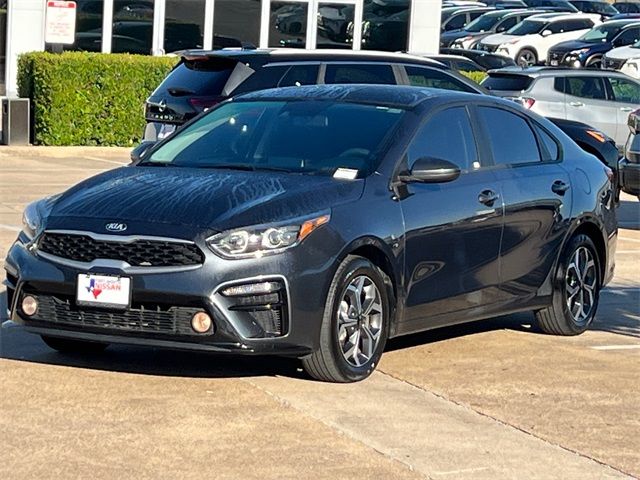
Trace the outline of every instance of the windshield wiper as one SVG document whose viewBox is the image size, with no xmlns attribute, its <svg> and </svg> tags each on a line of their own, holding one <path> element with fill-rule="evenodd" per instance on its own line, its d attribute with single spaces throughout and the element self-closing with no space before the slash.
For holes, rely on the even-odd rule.
<svg viewBox="0 0 640 480">
<path fill-rule="evenodd" d="M 212 165 L 195 165 L 194 168 L 207 169 L 227 169 L 232 170 L 249 171 L 253 171 L 255 170 L 254 166 L 246 164 L 214 164 Z"/>
<path fill-rule="evenodd" d="M 147 161 L 143 161 L 139 163 L 135 166 L 140 166 L 144 167 L 148 166 L 157 167 L 162 167 L 175 166 L 168 162 L 161 162 Z"/>
</svg>

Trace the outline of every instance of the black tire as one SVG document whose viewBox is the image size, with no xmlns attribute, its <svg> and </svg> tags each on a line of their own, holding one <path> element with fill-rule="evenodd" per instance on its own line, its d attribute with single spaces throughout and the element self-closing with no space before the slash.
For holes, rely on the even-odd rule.
<svg viewBox="0 0 640 480">
<path fill-rule="evenodd" d="M 350 255 L 343 260 L 337 270 L 330 286 L 325 307 L 320 335 L 319 347 L 316 351 L 302 359 L 303 368 L 313 378 L 322 381 L 344 383 L 360 381 L 368 377 L 375 369 L 383 352 L 389 332 L 391 310 L 387 285 L 390 285 L 390 280 L 384 272 L 368 260 L 362 257 Z M 350 284 L 363 276 L 368 278 L 375 285 L 379 294 L 381 317 L 379 329 L 379 338 L 369 359 L 360 366 L 356 366 L 348 361 L 339 342 L 339 310 Z M 359 335 L 356 343 L 360 343 Z M 358 327 L 352 327 L 354 332 Z"/>
<path fill-rule="evenodd" d="M 579 335 L 588 329 L 594 318 L 597 310 L 601 285 L 601 261 L 598 256 L 594 243 L 588 236 L 581 234 L 573 237 L 563 251 L 555 276 L 553 297 L 551 306 L 536 312 L 536 316 L 540 327 L 545 333 L 566 336 Z M 589 307 L 588 315 L 585 311 L 585 317 L 577 320 L 567 304 L 571 304 L 569 287 L 570 279 L 576 276 L 576 271 L 571 265 L 576 253 L 579 249 L 586 249 L 589 253 L 594 262 L 593 271 L 586 267 L 586 279 L 583 284 L 578 284 L 577 290 L 583 289 L 580 285 L 593 284 L 593 298 L 589 298 L 584 289 L 585 298 L 580 302 L 574 301 L 573 305 L 580 305 L 579 312 L 583 310 L 586 303 Z"/>
<path fill-rule="evenodd" d="M 602 65 L 602 56 L 593 56 L 595 57 L 590 58 L 586 61 L 585 66 L 586 68 L 597 69 L 601 69 Z"/>
<path fill-rule="evenodd" d="M 531 49 L 524 48 L 517 53 L 515 60 L 517 65 L 522 67 L 529 66 L 533 66 L 538 64 L 538 58 L 536 52 Z"/>
<path fill-rule="evenodd" d="M 104 351 L 108 344 L 96 342 L 90 342 L 43 335 L 41 337 L 47 346 L 62 353 L 94 354 Z"/>
</svg>

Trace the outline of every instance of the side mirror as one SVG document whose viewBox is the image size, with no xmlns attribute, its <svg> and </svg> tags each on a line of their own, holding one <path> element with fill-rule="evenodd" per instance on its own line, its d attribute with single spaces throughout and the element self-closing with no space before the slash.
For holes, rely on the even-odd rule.
<svg viewBox="0 0 640 480">
<path fill-rule="evenodd" d="M 131 151 L 130 156 L 131 161 L 135 163 L 139 161 L 144 156 L 147 151 L 157 143 L 156 141 L 150 141 L 146 140 L 148 141 L 143 141 L 136 147 Z"/>
<path fill-rule="evenodd" d="M 547 30 L 542 31 L 541 35 L 542 37 L 546 37 L 552 34 L 552 31 L 547 29 Z"/>
<path fill-rule="evenodd" d="M 446 160 L 437 158 L 422 157 L 416 160 L 409 174 L 400 175 L 399 180 L 406 183 L 441 183 L 450 182 L 458 178 L 461 172 L 458 166 Z"/>
</svg>

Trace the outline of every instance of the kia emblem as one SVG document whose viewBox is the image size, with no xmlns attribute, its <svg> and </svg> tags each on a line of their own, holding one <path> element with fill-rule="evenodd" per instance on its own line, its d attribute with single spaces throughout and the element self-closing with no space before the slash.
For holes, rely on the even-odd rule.
<svg viewBox="0 0 640 480">
<path fill-rule="evenodd" d="M 111 223 L 107 223 L 104 228 L 108 231 L 113 232 L 123 232 L 127 230 L 127 225 L 124 223 L 113 222 Z"/>
</svg>

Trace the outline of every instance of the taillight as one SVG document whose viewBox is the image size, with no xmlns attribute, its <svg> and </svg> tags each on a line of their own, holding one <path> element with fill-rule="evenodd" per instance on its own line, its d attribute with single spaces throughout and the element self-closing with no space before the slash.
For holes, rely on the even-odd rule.
<svg viewBox="0 0 640 480">
<path fill-rule="evenodd" d="M 596 140 L 601 143 L 605 143 L 607 141 L 607 137 L 601 132 L 596 130 L 587 130 L 586 133 Z"/>
<path fill-rule="evenodd" d="M 224 97 L 215 96 L 217 97 L 195 97 L 188 99 L 189 104 L 195 109 L 199 112 L 205 111 L 219 103 L 224 100 Z"/>
<path fill-rule="evenodd" d="M 531 109 L 535 103 L 535 99 L 527 97 L 522 97 L 521 96 L 520 101 L 523 107 L 527 109 Z"/>
</svg>

